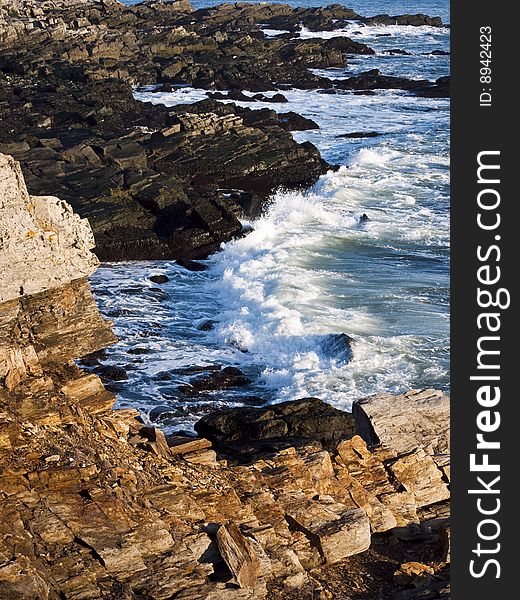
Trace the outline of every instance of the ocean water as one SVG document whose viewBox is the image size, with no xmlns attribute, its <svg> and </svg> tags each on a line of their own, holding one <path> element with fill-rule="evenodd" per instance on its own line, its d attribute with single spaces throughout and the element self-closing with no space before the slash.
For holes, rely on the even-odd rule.
<svg viewBox="0 0 520 600">
<path fill-rule="evenodd" d="M 400 392 L 413 387 L 449 388 L 449 100 L 418 98 L 401 91 L 381 91 L 370 97 L 346 92 L 330 95 L 317 91 L 283 90 L 289 104 L 244 103 L 254 109 L 268 106 L 280 112 L 293 110 L 318 122 L 320 130 L 293 133 L 298 141 L 310 140 L 339 170 L 325 174 L 307 193 L 280 190 L 274 194 L 264 215 L 251 224 L 252 232 L 245 238 L 228 243 L 207 261 L 208 271 L 191 273 L 171 262 L 104 264 L 91 280 L 103 313 L 114 321 L 119 342 L 108 351 L 105 362 L 127 367 L 129 379 L 114 385 L 121 406 L 139 407 L 145 417 L 154 406 L 169 406 L 173 416 L 163 424 L 168 429 L 188 429 L 208 410 L 256 402 L 274 402 L 312 395 L 348 410 L 355 399 L 377 392 Z M 353 57 L 346 69 L 319 72 L 339 79 L 377 66 L 385 74 L 432 79 L 449 74 L 449 57 L 428 54 L 433 50 L 449 50 L 449 28 L 361 27 L 353 22 L 343 32 L 301 32 L 302 37 L 352 36 L 376 49 L 376 56 Z M 252 379 L 249 387 L 191 398 L 183 395 L 178 388 L 193 377 L 193 366 L 236 365 Z M 447 2 L 364 1 L 350 4 L 362 14 L 421 12 L 449 19 Z M 136 90 L 138 100 L 171 105 L 205 99 L 205 91 L 187 87 L 170 93 Z M 159 286 L 148 279 L 151 274 L 167 274 L 171 281 Z M 366 138 L 342 137 L 353 132 L 377 132 L 379 136 Z M 390 55 L 383 51 L 394 48 L 406 49 L 412 56 Z M 211 331 L 200 327 L 209 320 L 215 325 Z M 341 334 L 347 334 L 352 340 L 348 349 Z"/>
</svg>

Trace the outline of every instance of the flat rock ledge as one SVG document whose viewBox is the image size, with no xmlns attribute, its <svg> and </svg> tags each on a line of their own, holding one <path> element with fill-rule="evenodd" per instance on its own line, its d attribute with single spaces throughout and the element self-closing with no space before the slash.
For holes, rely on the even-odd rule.
<svg viewBox="0 0 520 600">
<path fill-rule="evenodd" d="M 36 278 L 31 293 L 9 294 L 0 304 L 0 598 L 29 599 L 145 598 L 150 599 L 356 598 L 383 586 L 389 597 L 411 597 L 409 586 L 431 577 L 438 597 L 447 597 L 445 576 L 449 555 L 449 483 L 446 396 L 433 390 L 412 392 L 400 397 L 374 396 L 355 405 L 357 435 L 350 417 L 343 420 L 350 425 L 326 449 L 313 442 L 266 453 L 246 464 L 232 464 L 219 455 L 207 438 L 167 439 L 161 430 L 144 426 L 134 409 L 113 410 L 114 397 L 95 374 L 86 374 L 73 361 L 110 344 L 114 339 L 109 323 L 101 318 L 84 276 L 96 259 L 85 254 L 83 261 L 60 245 L 48 246 L 44 234 L 31 237 L 36 256 L 44 256 L 51 246 L 60 257 L 61 277 L 56 283 Z M 13 230 L 27 219 L 35 219 L 15 163 L 4 156 L 0 172 L 0 181 L 18 182 L 0 197 L 8 208 Z M 87 240 L 84 223 L 72 217 L 66 206 L 53 223 L 75 239 Z M 2 288 L 8 281 L 17 291 L 27 274 L 9 268 L 1 271 Z M 29 248 L 21 234 L 10 243 L 10 252 Z M 55 205 L 56 199 L 38 199 L 43 208 Z M 408 423 L 404 433 L 406 445 L 399 434 L 400 421 Z M 396 418 L 394 425 L 383 417 L 387 411 Z M 37 271 L 36 259 L 26 267 Z"/>
</svg>

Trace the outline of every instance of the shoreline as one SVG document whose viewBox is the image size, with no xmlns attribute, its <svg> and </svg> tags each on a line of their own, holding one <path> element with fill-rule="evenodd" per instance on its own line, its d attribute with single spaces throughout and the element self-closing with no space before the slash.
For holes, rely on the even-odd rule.
<svg viewBox="0 0 520 600">
<path fill-rule="evenodd" d="M 449 397 L 433 390 L 414 391 L 401 397 L 375 396 L 358 403 L 353 417 L 314 399 L 277 406 L 278 414 L 267 408 L 236 416 L 239 430 L 234 430 L 228 416 L 216 414 L 204 425 L 206 438 L 166 437 L 161 430 L 142 425 L 135 410 L 113 410 L 114 397 L 97 376 L 83 372 L 71 360 L 114 342 L 109 323 L 102 319 L 84 277 L 61 283 L 51 276 L 65 264 L 82 265 L 89 260 L 89 226 L 83 219 L 66 222 L 51 206 L 64 206 L 57 198 L 28 196 L 18 166 L 11 158 L 0 155 L 0 177 L 4 219 L 0 222 L 9 253 L 19 253 L 27 225 L 34 231 L 34 252 L 26 255 L 26 270 L 44 259 L 48 278 L 31 294 L 20 297 L 5 292 L 0 305 L 0 399 L 2 403 L 1 471 L 2 508 L 0 590 L 5 598 L 111 597 L 186 598 L 254 598 L 321 597 L 366 598 L 374 579 L 396 597 L 411 583 L 443 594 L 447 585 L 449 490 Z M 58 230 L 84 241 L 70 247 L 64 234 L 58 245 L 48 232 Z M 372 559 L 391 554 L 384 569 L 373 570 Z M 241 459 L 229 443 L 229 439 L 243 440 Z M 16 283 L 21 273 L 9 268 L 3 271 Z M 347 594 L 341 572 L 350 570 Z M 243 453 L 248 444 L 253 444 L 253 455 Z M 224 444 L 227 459 L 221 455 L 218 444 Z M 354 580 L 360 593 L 350 592 Z M 285 446 L 277 447 L 281 433 Z M 409 561 L 412 548 L 417 560 Z"/>
<path fill-rule="evenodd" d="M 169 374 L 186 400 L 221 391 L 221 410 L 205 409 L 195 426 L 197 434 L 163 429 L 164 410 L 145 423 L 136 408 L 113 409 L 116 391 L 129 375 L 121 361 L 105 362 L 103 352 L 116 341 L 110 322 L 97 305 L 87 278 L 105 261 L 174 261 L 186 273 L 206 270 L 205 260 L 227 242 L 252 234 L 241 224 L 264 215 L 272 194 L 281 188 L 298 195 L 338 168 L 324 160 L 317 146 L 292 133 L 319 131 L 321 124 L 292 110 L 290 90 L 369 96 L 388 89 L 419 98 L 449 98 L 449 77 L 422 80 L 355 69 L 340 80 L 329 77 L 331 70 L 344 68 L 357 58 L 376 55 L 371 45 L 346 37 L 300 37 L 300 32 L 340 31 L 353 20 L 362 26 L 444 27 L 440 18 L 421 15 L 363 17 L 345 7 L 298 8 L 269 4 L 222 5 L 195 11 L 186 0 L 124 6 L 116 0 L 17 0 L 16 6 L 0 7 L 0 212 L 2 285 L 0 292 L 0 515 L 0 597 L 23 598 L 272 599 L 406 600 L 427 597 L 449 598 L 450 529 L 449 396 L 436 389 L 408 390 L 401 394 L 380 393 L 357 399 L 349 413 L 314 397 L 274 403 L 254 397 L 233 407 L 233 394 L 252 383 L 247 373 L 224 361 Z M 147 85 L 169 94 L 183 85 L 207 91 L 209 99 L 166 107 L 137 101 L 133 91 Z M 357 341 L 343 332 L 315 336 L 315 344 L 334 359 L 350 361 Z M 169 277 L 160 269 L 149 277 L 158 301 L 166 300 Z M 373 129 L 350 128 L 342 137 L 353 141 L 380 135 Z M 127 352 L 145 364 L 156 359 L 138 342 Z M 201 332 L 219 325 L 201 317 Z M 407 51 L 393 48 L 388 56 L 407 56 Z"/>
</svg>

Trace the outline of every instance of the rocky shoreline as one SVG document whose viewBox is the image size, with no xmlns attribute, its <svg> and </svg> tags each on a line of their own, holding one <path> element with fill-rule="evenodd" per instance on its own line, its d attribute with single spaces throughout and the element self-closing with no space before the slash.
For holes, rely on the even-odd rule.
<svg viewBox="0 0 520 600">
<path fill-rule="evenodd" d="M 424 15 L 360 15 L 341 5 L 310 9 L 278 4 L 227 4 L 197 11 L 185 0 L 125 6 L 116 0 L 14 0 L 0 5 L 0 598 L 5 599 L 291 599 L 392 600 L 449 598 L 450 529 L 449 522 L 449 397 L 436 389 L 412 390 L 398 396 L 381 394 L 357 401 L 349 414 L 313 397 L 267 406 L 261 402 L 209 413 L 196 424 L 196 435 L 180 431 L 167 435 L 132 409 L 114 409 L 115 395 L 104 381 L 127 377 L 122 367 L 101 365 L 95 357 L 116 341 L 111 323 L 101 316 L 87 281 L 100 261 L 172 259 L 191 270 L 205 268 L 192 260 L 209 256 L 225 241 L 245 235 L 240 219 L 260 214 L 276 189 L 306 189 L 332 166 L 311 143 L 296 143 L 290 132 L 315 129 L 319 125 L 291 111 L 254 110 L 218 100 L 262 103 L 272 91 L 282 107 L 288 88 L 369 94 L 381 89 L 396 89 L 421 96 L 447 97 L 449 80 L 420 81 L 384 75 L 375 69 L 339 81 L 314 74 L 313 70 L 346 66 L 353 55 L 373 55 L 371 47 L 349 38 L 300 39 L 299 31 L 334 31 L 352 20 L 367 24 L 443 27 L 441 19 Z M 207 91 L 208 100 L 169 108 L 136 101 L 133 94 L 140 85 L 163 91 L 188 85 Z M 243 385 L 247 378 L 237 369 L 230 367 L 195 373 L 183 393 L 187 396 Z M 264 28 L 286 31 L 271 37 Z"/>
<path fill-rule="evenodd" d="M 370 23 L 442 26 L 440 19 L 419 15 L 362 17 L 340 5 L 314 9 L 293 8 L 282 4 L 227 4 L 195 12 L 185 0 L 167 3 L 149 2 L 128 7 L 115 0 L 91 1 L 61 0 L 38 3 L 20 0 L 0 9 L 0 150 L 19 159 L 31 194 L 57 194 L 93 225 L 97 253 L 102 260 L 177 259 L 203 258 L 243 231 L 237 217 L 258 214 L 273 190 L 310 187 L 329 167 L 311 143 L 296 144 L 289 131 L 317 128 L 316 124 L 293 113 L 279 114 L 267 109 L 254 111 L 210 100 L 171 109 L 138 102 L 132 97 L 132 87 L 153 84 L 170 87 L 190 85 L 207 90 L 215 97 L 244 98 L 243 92 L 277 91 L 283 103 L 283 90 L 290 87 L 335 92 L 373 93 L 374 89 L 397 89 L 432 97 L 449 95 L 447 77 L 434 83 L 386 76 L 375 69 L 340 81 L 316 75 L 311 70 L 345 66 L 353 55 L 375 53 L 369 46 L 346 37 L 327 39 L 298 39 L 299 27 L 312 29 L 340 29 L 348 18 Z M 272 38 L 262 32 L 262 26 L 287 28 L 290 33 Z"/>
<path fill-rule="evenodd" d="M 207 416 L 198 428 L 206 437 L 165 436 L 159 429 L 143 425 L 136 410 L 113 410 L 114 395 L 105 388 L 98 376 L 81 370 L 73 361 L 114 343 L 109 321 L 102 320 L 85 278 L 96 267 L 89 224 L 73 215 L 68 205 L 56 198 L 29 196 L 16 161 L 0 154 L 2 284 L 0 303 L 1 498 L 0 555 L 0 595 L 4 598 L 173 598 L 419 598 L 448 597 L 449 531 L 449 397 L 434 390 L 412 391 L 400 397 L 376 396 L 357 402 L 351 416 L 314 399 L 257 409 L 237 409 Z M 41 273 L 27 285 L 27 273 Z M 246 441 L 255 451 L 243 454 Z M 285 447 L 276 446 L 285 437 Z"/>
</svg>

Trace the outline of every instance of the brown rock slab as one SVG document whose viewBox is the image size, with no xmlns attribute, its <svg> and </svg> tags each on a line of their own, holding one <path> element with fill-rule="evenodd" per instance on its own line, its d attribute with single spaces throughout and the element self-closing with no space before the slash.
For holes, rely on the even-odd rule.
<svg viewBox="0 0 520 600">
<path fill-rule="evenodd" d="M 256 584 L 260 571 L 260 561 L 255 552 L 252 544 L 241 532 L 239 528 L 233 523 L 219 526 L 216 537 L 218 548 L 224 560 L 241 588 L 254 588 Z"/>
</svg>

